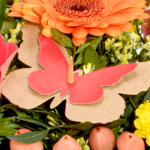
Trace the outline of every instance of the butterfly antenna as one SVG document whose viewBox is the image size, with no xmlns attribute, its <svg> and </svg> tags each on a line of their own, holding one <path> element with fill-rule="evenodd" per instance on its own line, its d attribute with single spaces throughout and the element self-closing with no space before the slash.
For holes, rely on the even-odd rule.
<svg viewBox="0 0 150 150">
<path fill-rule="evenodd" d="M 73 62 L 73 57 L 70 57 L 69 62 L 69 66 L 68 77 L 68 81 L 69 83 L 73 83 L 74 81 L 74 75 Z"/>
</svg>

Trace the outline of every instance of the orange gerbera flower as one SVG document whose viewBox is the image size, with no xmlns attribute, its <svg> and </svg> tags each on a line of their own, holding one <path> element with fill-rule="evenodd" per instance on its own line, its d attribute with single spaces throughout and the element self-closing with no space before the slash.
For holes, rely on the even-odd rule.
<svg viewBox="0 0 150 150">
<path fill-rule="evenodd" d="M 88 34 L 96 36 L 100 36 L 105 33 L 111 36 L 116 37 L 121 33 L 131 28 L 131 24 L 129 21 L 136 19 L 145 19 L 149 17 L 149 15 L 144 13 L 145 4 L 145 0 L 22 0 L 25 2 L 19 3 L 15 3 L 11 9 L 13 11 L 9 13 L 9 16 L 18 17 L 22 17 L 27 20 L 37 23 L 41 23 L 44 28 L 42 34 L 47 37 L 52 37 L 50 30 L 52 28 L 54 28 L 65 34 L 72 34 L 72 40 L 74 45 L 78 46 L 84 43 Z"/>
</svg>

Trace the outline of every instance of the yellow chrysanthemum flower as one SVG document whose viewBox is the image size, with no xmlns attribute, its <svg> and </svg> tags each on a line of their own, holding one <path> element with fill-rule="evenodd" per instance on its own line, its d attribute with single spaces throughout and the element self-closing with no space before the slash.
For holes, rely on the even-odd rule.
<svg viewBox="0 0 150 150">
<path fill-rule="evenodd" d="M 142 138 L 146 138 L 146 142 L 150 147 L 150 100 L 146 100 L 148 101 L 144 102 L 144 104 L 139 105 L 138 109 L 136 109 L 135 113 L 137 117 L 140 117 L 136 119 L 135 118 L 134 124 L 137 129 L 135 132 L 135 134 L 141 137 Z"/>
</svg>

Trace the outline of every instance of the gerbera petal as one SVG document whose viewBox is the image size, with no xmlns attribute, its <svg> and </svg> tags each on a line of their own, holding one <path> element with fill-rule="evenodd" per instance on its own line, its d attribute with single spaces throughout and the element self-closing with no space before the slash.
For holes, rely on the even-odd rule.
<svg viewBox="0 0 150 150">
<path fill-rule="evenodd" d="M 101 36 L 105 33 L 104 32 L 102 29 L 90 28 L 92 29 L 88 29 L 89 34 L 96 36 Z"/>
<path fill-rule="evenodd" d="M 143 9 L 141 8 L 131 7 L 133 8 L 128 8 L 120 11 L 116 13 L 120 13 L 118 14 L 123 13 L 121 14 L 126 13 L 134 14 L 138 15 L 143 14 Z"/>
<path fill-rule="evenodd" d="M 90 27 L 94 27 L 99 26 L 97 25 L 101 22 L 99 21 L 92 21 L 85 23 L 81 26 L 84 27 L 88 27 L 86 28 Z"/>
<path fill-rule="evenodd" d="M 51 28 L 48 24 L 42 31 L 42 34 L 46 37 L 51 38 L 52 36 L 51 32 Z"/>
<path fill-rule="evenodd" d="M 112 7 L 121 2 L 120 0 L 107 0 L 108 2 L 106 3 L 109 3 L 109 6 Z"/>
<path fill-rule="evenodd" d="M 140 9 L 142 5 L 143 7 L 141 8 L 146 8 L 146 4 L 145 6 L 146 2 L 147 1 L 141 1 L 133 5 L 133 7 L 140 7 Z"/>
<path fill-rule="evenodd" d="M 107 22 L 109 22 L 109 24 L 119 23 L 120 22 L 125 20 L 124 16 L 118 15 L 113 15 L 108 17 L 104 20 Z"/>
<path fill-rule="evenodd" d="M 69 22 L 73 21 L 73 19 L 62 16 L 58 16 L 58 18 L 57 19 L 64 22 Z"/>
<path fill-rule="evenodd" d="M 12 7 L 10 8 L 8 9 L 12 11 L 17 11 Z"/>
<path fill-rule="evenodd" d="M 41 19 L 39 17 L 31 16 L 22 16 L 24 19 L 35 23 L 41 23 Z"/>
<path fill-rule="evenodd" d="M 109 14 L 112 14 L 124 9 L 129 8 L 127 7 L 131 7 L 131 4 L 129 3 L 123 2 L 125 3 L 122 3 L 119 5 L 115 7 L 111 10 Z"/>
<path fill-rule="evenodd" d="M 53 18 L 57 18 L 58 16 L 58 15 L 54 8 L 49 4 L 44 4 L 44 7 L 49 15 Z"/>
<path fill-rule="evenodd" d="M 121 31 L 119 27 L 115 26 L 110 26 L 106 28 L 104 28 L 102 29 L 104 33 L 105 33 L 113 37 L 116 37 L 120 35 L 121 33 Z"/>
<path fill-rule="evenodd" d="M 13 8 L 9 10 L 15 10 L 19 12 L 21 12 L 22 7 L 24 6 L 23 3 L 14 3 L 12 7 Z"/>
<path fill-rule="evenodd" d="M 21 13 L 17 12 L 12 12 L 8 13 L 8 16 L 13 17 L 22 17 L 23 15 Z"/>
<path fill-rule="evenodd" d="M 63 22 L 57 22 L 56 25 L 56 27 L 60 32 L 68 34 L 72 33 L 73 29 L 74 28 L 66 26 Z"/>
<path fill-rule="evenodd" d="M 47 12 L 45 12 L 42 17 L 41 22 L 42 26 L 44 27 L 48 25 L 48 20 L 50 17 Z"/>
<path fill-rule="evenodd" d="M 112 15 L 116 15 L 125 16 L 128 20 L 126 21 L 129 21 L 134 19 L 138 16 L 137 15 L 143 14 L 143 10 L 139 8 L 127 8 L 129 9 L 125 9 L 114 14 Z"/>
<path fill-rule="evenodd" d="M 23 0 L 24 2 L 32 4 L 35 4 L 42 7 L 43 5 L 43 3 L 39 0 Z"/>
<path fill-rule="evenodd" d="M 49 18 L 48 23 L 49 26 L 53 28 L 56 28 L 56 23 L 59 21 L 56 21 L 51 18 Z"/>
<path fill-rule="evenodd" d="M 121 32 L 127 31 L 128 30 L 132 28 L 132 24 L 129 22 L 126 23 L 118 25 L 119 29 L 120 27 Z"/>
<path fill-rule="evenodd" d="M 42 8 L 38 7 L 35 7 L 34 6 L 33 11 L 40 16 L 42 16 L 45 12 Z"/>
<path fill-rule="evenodd" d="M 72 39 L 72 41 L 75 46 L 79 46 L 85 43 L 86 39 L 86 37 L 78 39 L 73 36 Z"/>
<path fill-rule="evenodd" d="M 104 20 L 102 21 L 98 24 L 97 28 L 105 28 L 109 26 L 109 22 Z"/>
<path fill-rule="evenodd" d="M 150 18 L 150 15 L 149 15 L 145 13 L 143 14 L 142 14 L 135 18 L 138 19 L 146 19 Z"/>
<path fill-rule="evenodd" d="M 22 8 L 22 13 L 25 15 L 34 16 L 38 17 L 39 15 L 35 13 L 32 9 L 34 8 L 32 7 L 39 7 L 36 5 L 28 4 L 30 5 L 24 5 L 23 10 Z"/>
<path fill-rule="evenodd" d="M 66 23 L 66 26 L 76 27 L 77 26 L 81 26 L 83 24 L 79 23 L 81 24 L 73 22 L 68 22 L 70 23 Z"/>
<path fill-rule="evenodd" d="M 51 3 L 50 0 L 41 0 L 42 2 L 47 3 Z"/>
<path fill-rule="evenodd" d="M 74 28 L 72 33 L 74 37 L 78 39 L 83 38 L 85 38 L 88 34 L 88 29 L 81 27 L 76 27 Z"/>
</svg>

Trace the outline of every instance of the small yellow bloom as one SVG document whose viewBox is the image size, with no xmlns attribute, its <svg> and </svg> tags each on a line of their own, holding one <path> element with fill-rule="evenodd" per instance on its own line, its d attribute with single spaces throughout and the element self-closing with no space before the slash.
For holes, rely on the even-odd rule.
<svg viewBox="0 0 150 150">
<path fill-rule="evenodd" d="M 135 32 L 133 32 L 129 34 L 130 38 L 133 39 L 137 40 L 138 42 L 140 40 L 140 36 L 139 35 L 134 33 Z"/>
<path fill-rule="evenodd" d="M 94 65 L 92 68 L 92 63 L 88 63 L 86 67 L 86 65 L 83 66 L 83 70 L 84 74 L 90 73 L 90 72 L 94 71 L 94 67 L 95 69 Z"/>
<path fill-rule="evenodd" d="M 127 31 L 130 32 L 134 32 L 136 29 L 137 28 L 136 25 L 132 25 L 132 28 Z"/>
<path fill-rule="evenodd" d="M 14 3 L 22 2 L 22 0 L 14 0 Z"/>
<path fill-rule="evenodd" d="M 148 100 L 143 103 L 145 104 L 138 105 L 140 106 L 136 109 L 135 114 L 140 118 L 138 118 L 134 120 L 134 124 L 137 129 L 134 133 L 142 138 L 146 138 L 146 142 L 150 147 L 150 101 Z"/>
</svg>

